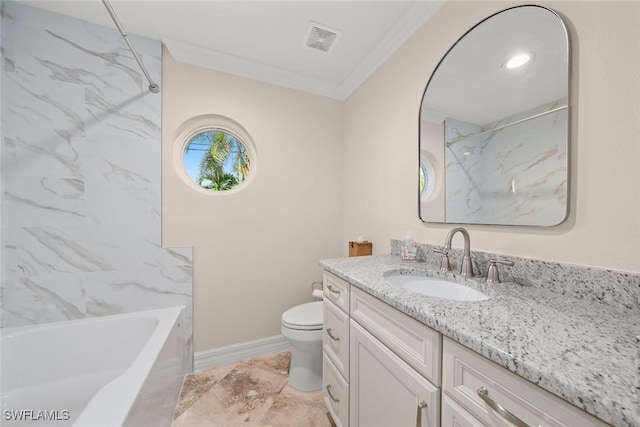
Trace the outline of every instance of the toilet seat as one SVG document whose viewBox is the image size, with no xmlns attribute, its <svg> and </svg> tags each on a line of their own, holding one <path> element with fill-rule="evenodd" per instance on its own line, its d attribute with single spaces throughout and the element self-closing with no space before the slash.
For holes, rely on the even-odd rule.
<svg viewBox="0 0 640 427">
<path fill-rule="evenodd" d="M 297 330 L 321 330 L 323 326 L 323 301 L 318 301 L 316 302 L 306 303 L 290 308 L 282 314 L 282 325 L 287 328 Z"/>
</svg>

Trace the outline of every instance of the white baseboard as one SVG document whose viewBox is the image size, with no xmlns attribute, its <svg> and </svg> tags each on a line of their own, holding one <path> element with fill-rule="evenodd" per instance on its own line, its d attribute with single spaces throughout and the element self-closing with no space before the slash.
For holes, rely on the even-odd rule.
<svg viewBox="0 0 640 427">
<path fill-rule="evenodd" d="M 285 351 L 291 349 L 289 342 L 282 334 L 274 336 L 247 342 L 235 344 L 194 353 L 194 372 L 200 371 L 251 358 Z"/>
</svg>

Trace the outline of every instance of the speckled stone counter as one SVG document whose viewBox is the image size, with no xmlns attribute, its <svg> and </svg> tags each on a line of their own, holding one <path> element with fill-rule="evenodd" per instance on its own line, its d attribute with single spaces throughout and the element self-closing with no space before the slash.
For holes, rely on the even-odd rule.
<svg viewBox="0 0 640 427">
<path fill-rule="evenodd" d="M 640 397 L 637 360 L 639 349 L 636 338 L 640 331 L 640 308 L 634 304 L 609 304 L 552 291 L 549 286 L 522 285 L 510 282 L 489 285 L 483 278 L 465 279 L 451 273 L 441 273 L 425 263 L 405 263 L 396 255 L 387 255 L 324 260 L 320 262 L 325 269 L 443 334 L 606 422 L 616 426 L 629 426 L 640 427 Z M 479 289 L 490 296 L 490 300 L 469 302 L 440 299 L 414 293 L 387 282 L 384 276 L 392 272 L 404 274 L 419 274 L 446 278 Z"/>
</svg>

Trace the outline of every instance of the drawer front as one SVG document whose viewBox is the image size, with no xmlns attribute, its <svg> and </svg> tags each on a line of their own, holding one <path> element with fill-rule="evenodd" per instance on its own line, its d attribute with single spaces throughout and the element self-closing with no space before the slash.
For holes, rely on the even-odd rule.
<svg viewBox="0 0 640 427">
<path fill-rule="evenodd" d="M 442 397 L 441 423 L 441 427 L 484 427 L 484 425 L 478 420 L 445 394 L 443 394 Z"/>
<path fill-rule="evenodd" d="M 441 351 L 442 339 L 441 334 L 414 319 L 366 293 L 354 287 L 351 294 L 351 317 L 356 320 L 372 334 L 397 354 L 406 362 L 437 386 L 441 384 Z"/>
<path fill-rule="evenodd" d="M 347 314 L 349 313 L 349 305 L 350 287 L 349 283 L 331 273 L 325 271 L 323 277 L 323 290 L 324 298 L 332 302 Z"/>
<path fill-rule="evenodd" d="M 331 360 L 343 377 L 348 378 L 349 374 L 349 317 L 332 302 L 326 300 L 323 302 L 324 318 L 323 345 L 323 350 L 326 356 Z"/>
<path fill-rule="evenodd" d="M 546 427 L 550 426 L 583 427 L 591 426 L 604 427 L 608 425 L 561 399 L 446 337 L 443 344 L 443 390 L 485 425 L 512 426 L 514 422 L 507 422 L 508 418 L 500 416 L 493 407 L 497 404 L 528 425 Z M 483 393 L 484 399 L 479 395 Z"/>
<path fill-rule="evenodd" d="M 328 410 L 333 420 L 337 427 L 348 427 L 349 423 L 349 386 L 347 382 L 338 371 L 331 361 L 327 357 L 324 353 L 323 360 L 323 397 Z"/>
</svg>

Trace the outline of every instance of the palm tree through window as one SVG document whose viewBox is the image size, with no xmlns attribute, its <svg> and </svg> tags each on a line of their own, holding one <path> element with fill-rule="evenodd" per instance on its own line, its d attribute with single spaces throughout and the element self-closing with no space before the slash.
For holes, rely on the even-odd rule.
<svg viewBox="0 0 640 427">
<path fill-rule="evenodd" d="M 235 136 L 222 130 L 212 129 L 199 133 L 190 139 L 185 147 L 183 159 L 188 174 L 193 181 L 203 188 L 215 191 L 226 191 L 234 188 L 243 182 L 248 176 L 250 169 L 250 159 L 245 145 Z"/>
</svg>

